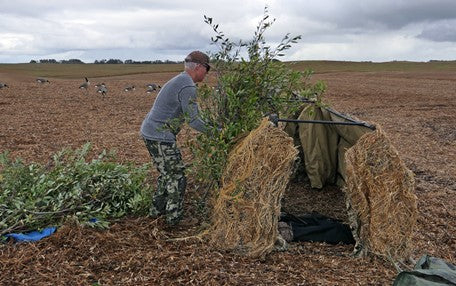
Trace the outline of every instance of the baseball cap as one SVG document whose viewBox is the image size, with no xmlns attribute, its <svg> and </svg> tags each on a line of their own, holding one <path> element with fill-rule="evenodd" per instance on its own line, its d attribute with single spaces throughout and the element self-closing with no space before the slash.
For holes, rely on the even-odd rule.
<svg viewBox="0 0 456 286">
<path fill-rule="evenodd" d="M 192 62 L 200 64 L 204 66 L 209 73 L 210 68 L 209 61 L 209 56 L 204 53 L 200 51 L 194 51 L 187 55 L 186 59 L 185 57 L 185 62 Z"/>
</svg>

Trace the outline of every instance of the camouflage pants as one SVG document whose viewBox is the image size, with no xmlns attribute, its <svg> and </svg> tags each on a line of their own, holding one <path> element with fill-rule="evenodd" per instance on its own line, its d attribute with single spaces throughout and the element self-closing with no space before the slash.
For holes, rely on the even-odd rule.
<svg viewBox="0 0 456 286">
<path fill-rule="evenodd" d="M 161 215 L 165 215 L 168 224 L 177 224 L 181 219 L 183 211 L 183 203 L 186 186 L 185 168 L 180 151 L 175 143 L 160 142 L 144 139 L 146 146 L 159 173 L 157 188 L 154 194 L 150 211 L 150 215 L 153 217 L 157 217 Z"/>
</svg>

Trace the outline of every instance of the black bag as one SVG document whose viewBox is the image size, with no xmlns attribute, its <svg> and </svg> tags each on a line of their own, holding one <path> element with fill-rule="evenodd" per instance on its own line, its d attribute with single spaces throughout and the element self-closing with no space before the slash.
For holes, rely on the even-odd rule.
<svg viewBox="0 0 456 286">
<path fill-rule="evenodd" d="M 318 214 L 311 214 L 298 217 L 290 214 L 282 214 L 279 220 L 285 222 L 291 226 L 293 234 L 293 241 L 302 241 L 325 242 L 331 244 L 336 244 L 340 243 L 349 244 L 354 244 L 355 242 L 349 226 L 340 222 L 339 220 L 334 219 Z"/>
</svg>

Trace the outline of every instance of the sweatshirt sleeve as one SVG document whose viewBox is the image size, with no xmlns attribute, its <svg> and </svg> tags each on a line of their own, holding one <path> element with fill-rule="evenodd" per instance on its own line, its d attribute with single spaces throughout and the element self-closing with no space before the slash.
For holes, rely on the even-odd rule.
<svg viewBox="0 0 456 286">
<path fill-rule="evenodd" d="M 201 119 L 197 102 L 196 101 L 196 87 L 192 86 L 187 86 L 182 89 L 179 93 L 179 98 L 181 106 L 183 112 L 187 117 L 189 121 L 189 126 L 195 129 L 200 132 L 207 132 L 207 124 Z"/>
</svg>

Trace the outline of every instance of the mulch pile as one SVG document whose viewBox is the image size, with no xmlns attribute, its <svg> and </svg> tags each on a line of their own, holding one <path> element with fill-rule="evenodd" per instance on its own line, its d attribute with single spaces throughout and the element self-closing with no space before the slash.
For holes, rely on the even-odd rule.
<svg viewBox="0 0 456 286">
<path fill-rule="evenodd" d="M 350 285 L 354 280 L 363 285 L 388 285 L 395 273 L 386 261 L 377 258 L 357 259 L 350 256 L 351 246 L 339 245 L 333 246 L 322 243 L 304 243 L 294 244 L 287 252 L 274 252 L 264 260 L 253 259 L 230 252 L 221 251 L 211 247 L 205 240 L 190 239 L 177 241 L 172 239 L 185 237 L 202 232 L 197 226 L 179 229 L 167 229 L 163 221 L 144 218 L 129 218 L 113 224 L 109 230 L 102 231 L 70 225 L 62 226 L 53 236 L 37 242 L 17 244 L 11 243 L 0 247 L 0 280 L 2 285 L 91 285 L 97 283 L 101 285 Z"/>
</svg>

